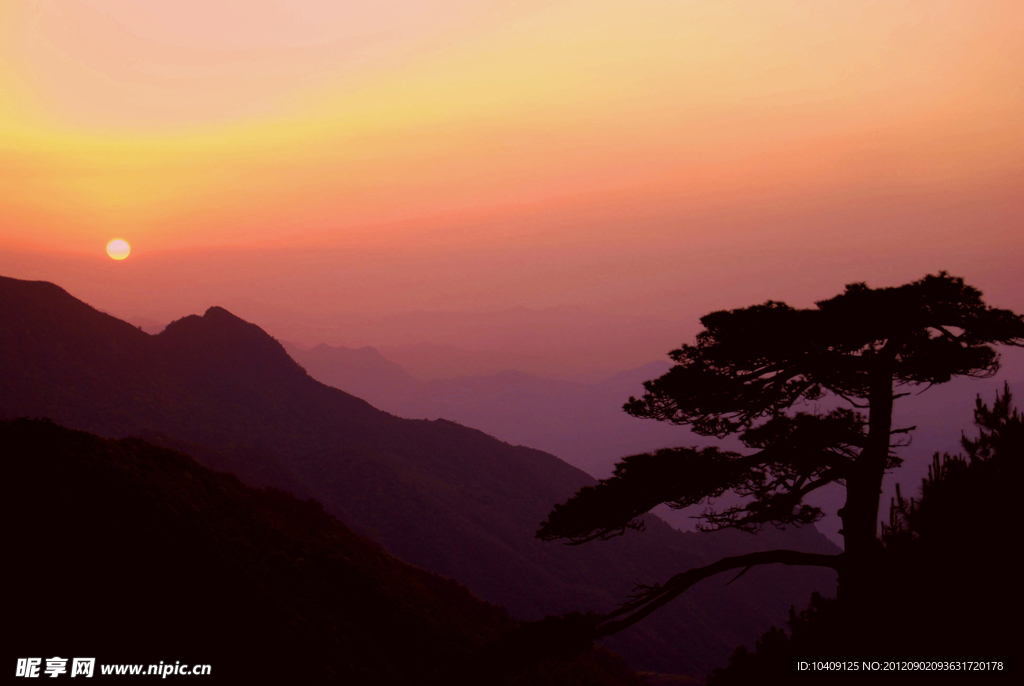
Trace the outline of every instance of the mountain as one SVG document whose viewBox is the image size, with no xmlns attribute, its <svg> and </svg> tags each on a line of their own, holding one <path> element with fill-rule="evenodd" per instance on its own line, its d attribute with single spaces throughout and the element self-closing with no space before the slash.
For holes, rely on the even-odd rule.
<svg viewBox="0 0 1024 686">
<path fill-rule="evenodd" d="M 398 364 L 388 359 L 375 348 L 370 346 L 359 348 L 337 347 L 321 344 L 309 349 L 303 349 L 287 342 L 282 342 L 284 349 L 295 360 L 315 379 L 368 401 L 376 407 L 396 414 L 380 403 L 381 399 L 396 398 L 410 400 L 423 390 L 425 384 L 414 377 Z M 321 378 L 326 375 L 331 379 Z"/>
<path fill-rule="evenodd" d="M 620 407 L 627 397 L 643 393 L 642 381 L 659 377 L 671 366 L 667 361 L 653 362 L 590 384 L 542 378 L 517 371 L 421 381 L 371 346 L 357 349 L 320 345 L 307 351 L 285 343 L 286 351 L 316 379 L 370 401 L 374 406 L 403 417 L 451 420 L 480 429 L 502 440 L 544 450 L 598 478 L 607 477 L 621 457 L 667 446 L 717 444 L 729 449 L 744 450 L 736 439 L 720 441 L 695 435 L 686 428 L 628 416 Z M 1024 351 L 1013 348 L 1001 350 L 1002 366 L 998 374 L 989 379 L 954 378 L 951 382 L 915 391 L 896 403 L 895 420 L 898 426 L 916 426 L 908 445 L 897 449 L 905 464 L 887 477 L 883 503 L 895 495 L 895 484 L 914 485 L 926 476 L 933 453 L 958 450 L 961 427 L 969 425 L 976 395 L 990 396 L 1006 382 L 1013 388 L 1024 388 Z M 686 531 L 693 528 L 693 518 L 703 506 L 678 511 L 660 507 L 655 511 L 671 525 Z M 843 505 L 845 491 L 838 487 L 812 494 L 810 501 L 832 513 Z M 814 526 L 838 543 L 842 541 L 839 518 L 829 515 Z"/>
<path fill-rule="evenodd" d="M 326 511 L 406 561 L 465 584 L 471 591 L 527 620 L 574 610 L 609 611 L 624 599 L 636 583 L 660 582 L 682 569 L 706 563 L 724 551 L 740 552 L 775 544 L 771 538 L 731 533 L 710 536 L 677 532 L 657 518 L 649 518 L 647 531 L 574 548 L 537 540 L 533 533 L 552 507 L 594 480 L 579 470 L 540 450 L 512 446 L 454 422 L 400 419 L 346 393 L 313 380 L 271 336 L 218 307 L 176 321 L 154 336 L 88 306 L 53 284 L 0 278 L 0 418 L 49 417 L 60 424 L 110 437 L 140 436 L 166 447 L 184 449 L 206 466 L 232 471 L 251 486 L 274 486 L 323 503 Z M 812 589 L 833 590 L 835 578 L 820 569 L 758 568 L 726 588 L 726 579 L 711 579 L 657 614 L 605 643 L 640 668 L 702 675 L 723 661 L 734 646 L 752 640 L 771 624 L 782 621 L 790 605 L 805 602 Z M 787 543 L 819 551 L 835 549 L 817 533 L 807 528 Z"/>
<path fill-rule="evenodd" d="M 233 311 L 246 312 L 249 318 L 267 323 L 267 330 L 286 332 L 301 342 L 330 341 L 357 348 L 369 344 L 419 379 L 488 375 L 515 368 L 536 376 L 594 381 L 613 373 L 622 365 L 637 366 L 658 357 L 678 343 L 679 321 L 656 315 L 617 313 L 571 306 L 529 307 L 501 307 L 491 310 L 412 310 L 403 312 L 341 311 L 324 300 L 314 305 L 318 311 L 331 314 L 311 323 L 309 316 L 253 302 L 247 298 L 232 298 Z M 336 302 L 356 304 L 343 297 Z"/>
<path fill-rule="evenodd" d="M 447 419 L 473 427 L 509 443 L 544 450 L 598 478 L 610 475 L 615 463 L 625 455 L 649 451 L 686 441 L 690 434 L 679 427 L 629 417 L 620 407 L 627 397 L 643 393 L 642 381 L 662 375 L 669 367 L 669 362 L 655 362 L 591 383 L 549 379 L 513 370 L 483 375 L 419 380 L 371 346 L 357 349 L 322 345 L 306 350 L 285 343 L 285 349 L 314 379 L 359 397 L 390 413 L 407 418 Z"/>
<path fill-rule="evenodd" d="M 100 664 L 154 663 L 171 658 L 189 665 L 206 664 L 220 683 L 237 683 L 254 678 L 306 683 L 332 680 L 358 684 L 481 683 L 527 683 L 630 684 L 638 681 L 599 653 L 541 664 L 529 672 L 505 675 L 478 659 L 479 652 L 516 624 L 502 608 L 482 602 L 458 583 L 404 563 L 347 529 L 314 501 L 303 502 L 277 489 L 258 490 L 242 485 L 235 477 L 206 469 L 185 455 L 130 438 L 115 441 L 63 428 L 45 420 L 0 422 L 5 472 L 13 487 L 6 492 L 8 550 L 20 551 L 7 567 L 8 584 L 17 591 L 8 599 L 4 618 L 14 630 L 4 648 L 13 656 L 95 656 Z"/>
<path fill-rule="evenodd" d="M 129 317 L 124 320 L 147 333 L 155 335 L 159 333 L 165 328 L 165 324 L 159 322 L 153 319 L 145 317 Z"/>
</svg>

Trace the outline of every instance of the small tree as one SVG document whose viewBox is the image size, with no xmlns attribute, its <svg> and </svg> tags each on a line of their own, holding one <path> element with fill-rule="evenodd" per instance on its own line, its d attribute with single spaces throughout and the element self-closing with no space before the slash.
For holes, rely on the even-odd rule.
<svg viewBox="0 0 1024 686">
<path fill-rule="evenodd" d="M 987 307 L 979 291 L 942 272 L 899 287 L 872 289 L 861 283 L 848 285 L 843 293 L 806 310 L 776 302 L 706 315 L 695 345 L 685 345 L 669 354 L 677 364 L 661 377 L 645 383 L 645 394 L 624 404 L 628 414 L 689 426 L 698 435 L 720 437 L 737 435 L 750 452 L 743 454 L 713 447 L 668 449 L 624 458 L 611 477 L 581 491 L 551 512 L 536 535 L 545 540 L 565 539 L 573 544 L 612 537 L 643 526 L 641 516 L 662 502 L 679 509 L 705 502 L 702 529 L 736 528 L 752 532 L 764 525 L 809 524 L 821 518 L 821 510 L 804 502 L 806 494 L 831 482 L 846 486 L 846 502 L 839 512 L 845 544 L 842 555 L 824 555 L 777 549 L 733 557 L 679 574 L 665 584 L 640 588 L 632 600 L 599 621 L 595 636 L 607 635 L 635 623 L 700 580 L 724 571 L 771 563 L 824 566 L 839 570 L 841 596 L 848 598 L 871 592 L 873 564 L 879 549 L 876 531 L 883 474 L 901 463 L 892 450 L 898 437 L 915 427 L 892 428 L 893 401 L 909 393 L 894 393 L 894 387 L 943 383 L 955 376 L 988 377 L 998 370 L 998 355 L 991 344 L 1024 346 L 1024 318 L 1008 310 Z M 800 404 L 832 396 L 839 408 L 826 413 L 796 411 Z M 711 502 L 728 491 L 742 497 L 741 504 L 715 509 Z"/>
</svg>

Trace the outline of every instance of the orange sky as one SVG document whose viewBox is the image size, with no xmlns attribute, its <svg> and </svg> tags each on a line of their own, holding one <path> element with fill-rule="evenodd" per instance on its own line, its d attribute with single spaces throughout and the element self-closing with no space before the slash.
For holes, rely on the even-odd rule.
<svg viewBox="0 0 1024 686">
<path fill-rule="evenodd" d="M 832 294 L 849 280 L 896 284 L 942 268 L 965 276 L 1001 306 L 1024 308 L 1024 3 L 1018 1 L 926 0 L 546 1 L 388 0 L 372 3 L 284 0 L 180 0 L 170 4 L 124 0 L 42 0 L 0 6 L 0 274 L 52 280 L 109 312 L 166 320 L 221 303 L 284 337 L 352 344 L 374 342 L 375 329 L 357 330 L 350 313 L 383 317 L 402 312 L 580 307 L 612 322 L 633 315 L 666 319 L 691 333 L 695 316 L 714 308 L 784 297 L 803 304 Z M 133 254 L 121 263 L 106 258 L 103 247 L 114 236 L 130 241 Z M 607 353 L 631 363 L 666 345 L 660 341 Z"/>
</svg>

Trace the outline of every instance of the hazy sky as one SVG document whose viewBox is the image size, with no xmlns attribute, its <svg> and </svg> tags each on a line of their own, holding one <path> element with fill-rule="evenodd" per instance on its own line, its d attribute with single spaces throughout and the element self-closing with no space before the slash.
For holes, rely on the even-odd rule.
<svg viewBox="0 0 1024 686">
<path fill-rule="evenodd" d="M 695 317 L 711 309 L 782 298 L 803 305 L 834 294 L 849 280 L 892 286 L 944 268 L 965 277 L 1001 306 L 1024 310 L 1024 8 L 1020 0 L 826 0 L 606 1 L 382 0 L 374 3 L 300 0 L 37 0 L 0 3 L 0 274 L 54 281 L 103 310 L 165 321 L 220 303 L 283 337 L 309 342 L 391 344 L 458 337 L 409 313 L 467 313 L 460 321 L 513 307 L 545 311 L 489 327 L 535 327 L 518 338 L 520 351 L 595 347 L 608 367 L 639 362 L 696 331 Z M 103 246 L 117 236 L 133 246 L 123 263 L 107 258 Z M 588 325 L 546 329 L 567 308 Z"/>
</svg>

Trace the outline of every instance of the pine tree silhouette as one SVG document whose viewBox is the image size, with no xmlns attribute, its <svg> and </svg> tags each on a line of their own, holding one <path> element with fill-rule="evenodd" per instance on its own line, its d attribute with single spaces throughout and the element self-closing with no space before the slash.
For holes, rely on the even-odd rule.
<svg viewBox="0 0 1024 686">
<path fill-rule="evenodd" d="M 943 272 L 899 287 L 872 289 L 863 284 L 849 284 L 843 293 L 805 310 L 777 302 L 705 315 L 695 344 L 684 345 L 670 354 L 677 364 L 661 377 L 645 383 L 646 393 L 624 405 L 629 414 L 691 427 L 699 435 L 719 437 L 737 435 L 751 452 L 745 454 L 713 448 L 676 448 L 627 457 L 617 465 L 613 476 L 578 492 L 568 502 L 556 506 L 538 532 L 539 538 L 579 544 L 620 535 L 643 526 L 642 515 L 662 502 L 676 509 L 707 503 L 702 517 L 704 529 L 736 528 L 753 532 L 765 524 L 798 525 L 815 522 L 823 513 L 803 500 L 810 492 L 832 483 L 846 488 L 846 503 L 839 511 L 845 544 L 841 555 L 822 555 L 783 549 L 736 556 L 678 574 L 663 584 L 640 586 L 632 600 L 595 622 L 595 636 L 608 635 L 634 624 L 703 579 L 725 571 L 775 563 L 832 567 L 840 573 L 840 593 L 849 600 L 868 602 L 887 584 L 877 532 L 882 476 L 901 462 L 891 449 L 915 427 L 892 427 L 894 401 L 908 394 L 897 387 L 945 383 L 955 376 L 988 377 L 998 369 L 999 359 L 993 344 L 1024 346 L 1024 318 L 1011 311 L 987 306 L 978 290 Z M 795 411 L 796 404 L 829 397 L 846 405 L 823 414 Z M 742 497 L 742 504 L 716 509 L 710 503 L 728 491 Z M 984 452 L 995 438 L 984 438 L 977 449 Z"/>
</svg>

